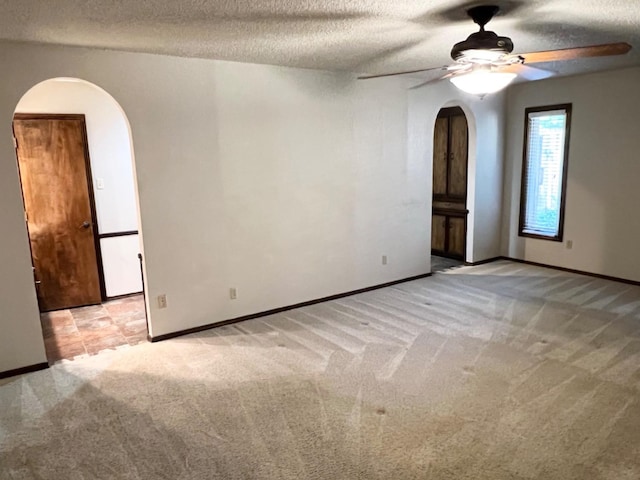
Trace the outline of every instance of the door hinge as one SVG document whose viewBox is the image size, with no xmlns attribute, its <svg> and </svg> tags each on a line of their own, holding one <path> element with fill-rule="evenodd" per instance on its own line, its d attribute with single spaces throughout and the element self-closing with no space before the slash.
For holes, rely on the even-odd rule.
<svg viewBox="0 0 640 480">
<path fill-rule="evenodd" d="M 17 150 L 18 148 L 18 144 L 17 140 L 15 136 L 13 136 L 13 140 L 14 148 L 15 149 Z"/>
<path fill-rule="evenodd" d="M 24 212 L 25 222 L 28 223 L 28 212 L 25 210 Z"/>
</svg>

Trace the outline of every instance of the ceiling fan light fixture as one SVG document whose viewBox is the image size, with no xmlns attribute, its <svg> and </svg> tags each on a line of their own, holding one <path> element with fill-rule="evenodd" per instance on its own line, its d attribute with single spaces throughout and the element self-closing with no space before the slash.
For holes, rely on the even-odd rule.
<svg viewBox="0 0 640 480">
<path fill-rule="evenodd" d="M 453 76 L 450 80 L 457 88 L 467 93 L 482 96 L 488 94 L 495 93 L 507 87 L 517 76 L 515 73 L 507 72 L 498 72 L 482 69 L 477 69 L 469 73 Z"/>
<path fill-rule="evenodd" d="M 485 63 L 494 63 L 499 61 L 506 56 L 504 52 L 494 50 L 472 49 L 464 52 L 461 58 L 459 58 L 458 62 L 462 61 L 470 63 L 476 63 L 480 64 Z"/>
</svg>

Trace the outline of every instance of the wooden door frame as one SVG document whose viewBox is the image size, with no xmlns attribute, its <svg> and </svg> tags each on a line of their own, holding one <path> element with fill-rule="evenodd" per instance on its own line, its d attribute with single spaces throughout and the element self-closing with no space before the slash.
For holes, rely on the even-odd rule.
<svg viewBox="0 0 640 480">
<path fill-rule="evenodd" d="M 86 125 L 86 118 L 84 114 L 51 114 L 29 113 L 14 113 L 12 124 L 12 132 L 15 140 L 15 133 L 13 125 L 13 120 L 73 120 L 80 121 L 84 155 L 85 167 L 90 208 L 94 245 L 96 256 L 101 302 L 107 301 L 102 254 L 101 250 L 96 208 L 90 159 L 88 139 Z M 16 161 L 18 165 L 19 177 L 24 210 L 26 211 L 24 199 L 24 192 L 22 184 L 22 178 L 20 174 L 20 165 L 18 159 L 18 154 L 16 150 Z M 31 250 L 31 240 L 28 228 L 27 229 L 32 265 L 33 267 L 33 254 Z M 36 287 L 34 277 L 34 289 Z"/>
</svg>

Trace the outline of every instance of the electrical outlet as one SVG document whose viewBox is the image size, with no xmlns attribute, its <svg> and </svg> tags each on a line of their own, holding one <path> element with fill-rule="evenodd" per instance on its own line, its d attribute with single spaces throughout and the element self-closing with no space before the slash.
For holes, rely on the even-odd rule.
<svg viewBox="0 0 640 480">
<path fill-rule="evenodd" d="M 383 255 L 382 258 L 382 265 L 387 265 L 388 261 L 388 259 L 386 255 Z"/>
<path fill-rule="evenodd" d="M 237 289 L 235 288 L 230 288 L 229 292 L 230 298 L 230 299 L 234 300 L 237 299 Z"/>
<path fill-rule="evenodd" d="M 572 249 L 573 247 L 573 241 L 571 240 L 567 240 L 566 243 L 566 248 L 568 249 Z"/>
<path fill-rule="evenodd" d="M 167 301 L 166 294 L 160 294 L 162 295 L 158 295 L 157 300 L 158 308 L 161 309 L 167 308 Z"/>
</svg>

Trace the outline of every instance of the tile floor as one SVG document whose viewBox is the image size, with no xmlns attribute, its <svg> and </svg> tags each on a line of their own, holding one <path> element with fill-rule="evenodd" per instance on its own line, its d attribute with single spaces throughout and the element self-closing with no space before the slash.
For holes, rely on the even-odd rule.
<svg viewBox="0 0 640 480">
<path fill-rule="evenodd" d="M 147 330 L 143 296 L 142 294 L 125 298 L 106 302 L 99 305 L 41 313 L 41 320 L 47 357 L 50 365 L 63 359 L 72 359 L 81 355 L 94 355 L 105 349 L 111 349 L 124 345 L 134 345 L 147 341 Z"/>
</svg>

